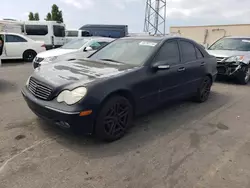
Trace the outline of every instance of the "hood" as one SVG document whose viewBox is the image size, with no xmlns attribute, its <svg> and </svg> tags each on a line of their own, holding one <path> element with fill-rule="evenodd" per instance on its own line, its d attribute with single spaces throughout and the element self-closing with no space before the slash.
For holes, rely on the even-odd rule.
<svg viewBox="0 0 250 188">
<path fill-rule="evenodd" d="M 239 51 L 223 50 L 207 50 L 207 52 L 211 55 L 215 56 L 216 57 L 227 57 L 239 55 L 250 55 L 250 52 L 244 51 Z"/>
<path fill-rule="evenodd" d="M 58 62 L 40 67 L 35 70 L 32 76 L 37 79 L 54 87 L 59 87 L 59 86 L 63 87 L 70 84 L 75 84 L 84 85 L 98 79 L 102 79 L 111 77 L 131 70 L 137 67 L 134 66 L 117 63 L 103 61 L 94 61 L 87 59 L 82 60 L 78 60 Z"/>
<path fill-rule="evenodd" d="M 76 49 L 68 49 L 56 48 L 58 49 L 54 49 L 42 52 L 37 55 L 37 57 L 42 58 L 46 58 L 50 57 L 63 55 L 68 53 L 75 52 L 78 50 Z"/>
<path fill-rule="evenodd" d="M 56 61 L 61 60 L 59 61 L 66 60 L 71 60 L 75 59 L 74 60 L 78 59 L 82 59 L 86 58 L 91 55 L 91 54 L 95 52 L 96 51 L 91 51 L 85 52 L 81 51 L 79 52 L 78 50 L 77 52 L 73 52 L 62 55 L 56 59 Z"/>
</svg>

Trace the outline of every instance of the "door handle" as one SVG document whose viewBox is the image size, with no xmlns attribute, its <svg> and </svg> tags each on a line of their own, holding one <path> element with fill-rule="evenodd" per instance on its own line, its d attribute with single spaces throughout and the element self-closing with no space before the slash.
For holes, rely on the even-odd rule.
<svg viewBox="0 0 250 188">
<path fill-rule="evenodd" d="M 201 62 L 201 66 L 204 66 L 206 63 L 205 62 Z"/>
<path fill-rule="evenodd" d="M 178 70 L 178 72 L 180 72 L 185 71 L 185 67 L 180 67 Z"/>
</svg>

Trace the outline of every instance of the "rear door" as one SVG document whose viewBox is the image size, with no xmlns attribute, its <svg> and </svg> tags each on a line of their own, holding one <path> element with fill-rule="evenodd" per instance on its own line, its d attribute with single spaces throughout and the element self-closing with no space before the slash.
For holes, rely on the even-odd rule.
<svg viewBox="0 0 250 188">
<path fill-rule="evenodd" d="M 180 46 L 182 62 L 185 67 L 185 72 L 184 89 L 187 93 L 187 94 L 191 93 L 196 92 L 202 78 L 204 77 L 205 73 L 205 64 L 203 55 L 197 47 L 191 42 L 187 40 L 182 39 L 180 40 L 179 41 L 179 46 Z"/>
<path fill-rule="evenodd" d="M 22 37 L 17 35 L 7 34 L 6 37 L 5 48 L 6 52 L 6 56 L 12 58 L 22 58 L 24 50 L 26 49 L 27 45 L 27 40 L 23 38 Z"/>
<path fill-rule="evenodd" d="M 65 27 L 61 25 L 53 25 L 53 29 L 54 41 L 54 45 L 56 46 L 60 46 L 64 45 L 66 41 L 65 40 Z"/>
<path fill-rule="evenodd" d="M 183 91 L 183 81 L 186 79 L 184 78 L 185 72 L 185 68 L 181 62 L 180 53 L 180 51 L 178 45 L 177 40 L 168 40 L 163 44 L 155 58 L 154 62 L 164 62 L 162 63 L 169 66 L 169 68 L 167 69 L 163 69 L 156 72 L 158 75 L 160 83 L 160 101 L 163 102 L 175 98 L 177 98 L 182 95 Z"/>
</svg>

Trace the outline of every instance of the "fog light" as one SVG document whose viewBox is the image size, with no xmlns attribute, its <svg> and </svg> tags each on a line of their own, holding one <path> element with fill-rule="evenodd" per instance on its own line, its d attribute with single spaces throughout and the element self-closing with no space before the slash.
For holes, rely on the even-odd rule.
<svg viewBox="0 0 250 188">
<path fill-rule="evenodd" d="M 69 123 L 63 121 L 59 121 L 55 123 L 57 124 L 55 125 L 57 125 L 62 128 L 66 128 L 66 129 L 70 128 L 70 127 Z"/>
</svg>

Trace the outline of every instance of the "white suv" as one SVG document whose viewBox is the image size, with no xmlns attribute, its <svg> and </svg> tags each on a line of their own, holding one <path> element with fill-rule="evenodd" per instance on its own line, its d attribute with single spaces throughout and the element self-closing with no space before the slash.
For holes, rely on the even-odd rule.
<svg viewBox="0 0 250 188">
<path fill-rule="evenodd" d="M 41 52 L 46 51 L 45 45 L 44 42 L 39 41 L 35 41 L 21 34 L 14 33 L 10 33 L 0 32 L 0 34 L 2 38 L 4 41 L 4 45 L 2 54 L 1 59 L 24 59 L 25 61 L 32 62 L 36 55 Z"/>
</svg>

